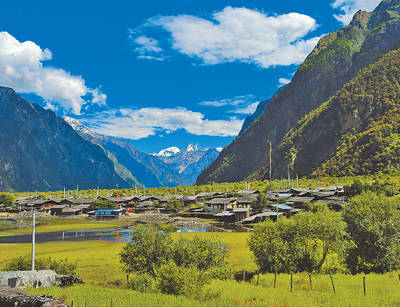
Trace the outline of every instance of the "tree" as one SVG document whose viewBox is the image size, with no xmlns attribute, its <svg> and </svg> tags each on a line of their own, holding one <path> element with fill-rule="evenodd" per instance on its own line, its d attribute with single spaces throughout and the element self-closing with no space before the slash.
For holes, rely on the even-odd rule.
<svg viewBox="0 0 400 307">
<path fill-rule="evenodd" d="M 319 271 L 326 260 L 329 254 L 341 252 L 345 246 L 346 234 L 345 230 L 346 226 L 340 214 L 329 210 L 326 205 L 313 206 L 314 212 L 309 212 L 299 213 L 290 219 L 281 218 L 275 223 L 269 220 L 256 227 L 249 240 L 250 249 L 254 254 L 257 264 L 262 272 L 281 272 L 306 271 L 310 273 L 315 271 Z"/>
<path fill-rule="evenodd" d="M 132 242 L 127 244 L 120 253 L 120 260 L 123 265 L 124 269 L 127 273 L 136 272 L 155 274 L 155 268 L 159 267 L 172 259 L 173 243 L 170 233 L 166 232 L 164 233 L 156 232 L 151 229 L 143 225 L 139 225 L 134 228 L 132 238 Z"/>
<path fill-rule="evenodd" d="M 345 211 L 344 218 L 347 223 L 347 228 L 352 240 L 354 244 L 348 251 L 346 262 L 349 268 L 353 274 L 361 272 L 367 273 L 372 272 L 382 273 L 398 269 L 400 264 L 400 214 L 399 207 L 400 203 L 398 198 L 381 195 L 377 195 L 372 192 L 366 192 L 351 199 L 349 204 Z"/>
<path fill-rule="evenodd" d="M 280 272 L 289 272 L 295 270 L 295 262 L 294 256 L 296 249 L 294 245 L 296 242 L 289 239 L 294 235 L 293 231 L 295 230 L 293 220 L 288 220 L 284 218 L 280 218 L 276 223 L 269 219 L 264 222 L 255 226 L 254 230 L 251 234 L 248 244 L 255 257 L 255 260 L 261 272 L 279 273 Z"/>
<path fill-rule="evenodd" d="M 346 225 L 340 213 L 329 210 L 326 204 L 322 203 L 313 206 L 313 212 L 308 212 L 297 214 L 293 219 L 295 226 L 294 237 L 296 249 L 295 253 L 296 265 L 298 271 L 305 271 L 311 273 L 315 271 L 319 271 L 327 258 L 328 254 L 338 253 L 342 253 L 346 244 L 347 233 L 346 232 Z"/>
<path fill-rule="evenodd" d="M 176 199 L 177 198 L 172 198 L 167 201 L 168 205 L 169 208 L 180 209 L 184 207 L 184 203 L 183 202 Z"/>
<path fill-rule="evenodd" d="M 261 208 L 259 207 L 266 207 L 268 204 L 268 200 L 264 193 L 262 191 L 257 197 L 257 199 L 253 202 L 253 206 Z"/>
<path fill-rule="evenodd" d="M 112 201 L 104 199 L 99 199 L 92 201 L 90 204 L 89 209 L 93 210 L 102 209 L 114 209 L 116 208 L 116 204 Z"/>
<path fill-rule="evenodd" d="M 215 241 L 200 238 L 195 236 L 193 240 L 189 241 L 182 239 L 177 241 L 174 247 L 173 260 L 178 266 L 182 266 L 186 267 L 193 266 L 200 270 L 204 271 L 211 268 L 220 267 L 224 266 L 227 254 L 227 250 L 224 247 L 220 241 L 214 240 Z"/>
<path fill-rule="evenodd" d="M 12 194 L 8 193 L 0 193 L 0 205 L 6 206 L 10 206 L 15 203 L 15 198 Z"/>
</svg>

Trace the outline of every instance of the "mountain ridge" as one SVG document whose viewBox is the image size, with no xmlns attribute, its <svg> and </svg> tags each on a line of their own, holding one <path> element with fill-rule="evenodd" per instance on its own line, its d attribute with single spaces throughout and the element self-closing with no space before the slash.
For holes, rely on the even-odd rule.
<svg viewBox="0 0 400 307">
<path fill-rule="evenodd" d="M 266 106 L 262 116 L 249 127 L 228 146 L 224 149 L 218 158 L 200 174 L 197 180 L 197 184 L 203 184 L 212 182 L 237 181 L 243 180 L 255 173 L 261 168 L 265 166 L 268 160 L 269 142 L 275 147 L 279 145 L 285 135 L 304 116 L 324 103 L 348 82 L 355 77 L 360 70 L 377 61 L 385 54 L 400 47 L 400 20 L 398 12 L 400 0 L 384 1 L 371 13 L 362 11 L 357 12 L 349 25 L 322 38 L 313 51 L 300 66 L 291 83 L 279 93 L 273 97 L 270 103 Z"/>
</svg>

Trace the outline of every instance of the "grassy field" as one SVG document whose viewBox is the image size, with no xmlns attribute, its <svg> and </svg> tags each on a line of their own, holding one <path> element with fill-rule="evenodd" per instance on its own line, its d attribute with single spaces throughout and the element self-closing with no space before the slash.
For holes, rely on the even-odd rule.
<svg viewBox="0 0 400 307">
<path fill-rule="evenodd" d="M 104 280 L 108 281 L 117 280 L 126 281 L 126 276 L 121 270 L 118 255 L 125 243 L 114 243 L 102 241 L 87 241 L 85 242 L 51 242 L 36 245 L 36 253 L 37 257 L 52 257 L 58 259 L 67 259 L 72 262 L 77 262 L 77 271 L 79 276 L 86 282 L 97 285 L 104 284 Z M 202 237 L 216 237 L 228 247 L 229 251 L 229 261 L 233 271 L 245 269 L 248 270 L 255 270 L 257 265 L 252 261 L 250 252 L 246 244 L 249 233 L 197 233 Z M 0 264 L 11 256 L 22 256 L 29 255 L 31 250 L 31 244 L 0 244 Z M 174 233 L 173 238 L 181 238 L 190 239 L 197 234 L 191 233 Z"/>
<path fill-rule="evenodd" d="M 313 282 L 313 290 L 311 291 L 308 285 L 308 279 L 306 275 L 299 274 L 294 276 L 294 290 L 290 293 L 290 277 L 285 275 L 278 275 L 277 289 L 272 287 L 273 275 L 261 275 L 259 286 L 249 283 L 230 281 L 215 281 L 207 287 L 214 293 L 219 293 L 218 297 L 204 302 L 193 301 L 183 297 L 169 296 L 161 294 L 149 294 L 139 293 L 131 290 L 106 288 L 89 285 L 80 285 L 65 289 L 53 287 L 42 289 L 27 289 L 31 294 L 49 294 L 63 299 L 70 304 L 74 300 L 74 306 L 112 306 L 124 306 L 241 306 L 246 305 L 269 306 L 297 306 L 301 307 L 318 306 L 400 306 L 400 284 L 396 274 L 374 275 L 367 275 L 367 297 L 363 295 L 362 276 L 335 275 L 336 295 L 332 291 L 329 276 L 315 276 Z"/>
<path fill-rule="evenodd" d="M 290 275 L 279 275 L 277 281 L 277 287 L 273 289 L 273 275 L 261 275 L 257 286 L 257 276 L 249 283 L 230 281 L 215 281 L 207 287 L 212 293 L 219 293 L 218 297 L 204 302 L 193 301 L 183 297 L 170 296 L 159 294 L 145 294 L 111 286 L 109 282 L 118 280 L 125 284 L 126 276 L 121 270 L 118 255 L 124 243 L 115 243 L 100 241 L 90 241 L 86 242 L 60 242 L 37 244 L 36 248 L 38 257 L 50 257 L 77 262 L 77 273 L 87 284 L 63 289 L 54 287 L 37 289 L 27 289 L 32 294 L 48 294 L 64 299 L 69 303 L 73 300 L 75 306 L 94 306 L 111 306 L 111 298 L 114 306 L 231 306 L 252 305 L 275 306 L 400 306 L 400 281 L 397 273 L 378 275 L 371 274 L 366 276 L 367 296 L 363 296 L 362 275 L 355 276 L 338 274 L 333 276 L 337 295 L 333 294 L 329 275 L 319 275 L 313 276 L 313 290 L 310 289 L 308 276 L 304 274 L 295 274 L 293 280 L 293 292 L 290 292 Z M 229 263 L 234 272 L 244 269 L 252 271 L 257 269 L 246 244 L 249 233 L 174 233 L 172 237 L 190 239 L 197 235 L 203 237 L 217 237 L 229 248 Z M 12 256 L 29 255 L 31 244 L 0 244 L 0 264 Z"/>
</svg>

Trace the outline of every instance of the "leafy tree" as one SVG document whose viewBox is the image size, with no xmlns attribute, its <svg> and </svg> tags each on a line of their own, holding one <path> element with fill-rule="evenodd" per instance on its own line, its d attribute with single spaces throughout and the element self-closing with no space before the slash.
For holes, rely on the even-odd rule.
<svg viewBox="0 0 400 307">
<path fill-rule="evenodd" d="M 346 226 L 340 214 L 330 211 L 325 204 L 313 207 L 315 212 L 308 212 L 300 213 L 288 220 L 284 218 L 279 219 L 275 223 L 269 220 L 256 227 L 249 240 L 250 249 L 254 254 L 256 262 L 262 272 L 281 272 L 306 271 L 311 273 L 315 271 L 319 271 L 326 260 L 328 255 L 342 251 L 344 246 L 346 234 L 345 229 Z"/>
<path fill-rule="evenodd" d="M 295 271 L 295 266 L 294 256 L 296 250 L 295 241 L 291 240 L 291 237 L 295 235 L 294 231 L 295 231 L 293 220 L 289 220 L 282 218 L 275 222 L 269 219 L 262 223 L 256 225 L 249 239 L 249 246 L 254 255 L 257 264 L 261 272 L 267 272 L 274 273 Z"/>
<path fill-rule="evenodd" d="M 260 192 L 258 196 L 257 195 L 257 199 L 253 202 L 253 206 L 256 207 L 262 208 L 267 206 L 269 202 L 267 198 L 263 192 Z"/>
<path fill-rule="evenodd" d="M 211 268 L 220 267 L 224 266 L 227 254 L 226 248 L 218 241 L 213 241 L 205 239 L 200 238 L 195 236 L 193 240 L 189 241 L 182 239 L 176 242 L 174 247 L 173 260 L 178 266 L 182 266 L 186 267 L 193 266 L 200 270 L 207 270 Z"/>
<path fill-rule="evenodd" d="M 127 244 L 120 253 L 120 260 L 123 265 L 125 271 L 129 273 L 134 272 L 155 274 L 155 268 L 159 267 L 171 260 L 173 249 L 173 242 L 169 232 L 156 232 L 151 229 L 146 227 L 143 225 L 139 225 L 134 228 L 132 238 L 132 242 Z"/>
<path fill-rule="evenodd" d="M 15 198 L 12 194 L 8 193 L 0 193 L 0 205 L 6 206 L 10 206 L 15 203 Z"/>
<path fill-rule="evenodd" d="M 116 208 L 116 204 L 112 201 L 104 199 L 99 199 L 92 201 L 90 204 L 89 209 L 93 210 L 102 209 L 114 209 Z"/>
<path fill-rule="evenodd" d="M 345 246 L 347 233 L 345 232 L 346 226 L 340 213 L 329 210 L 326 204 L 321 203 L 313 208 L 315 212 L 307 212 L 298 214 L 292 218 L 296 229 L 294 239 L 296 242 L 295 258 L 297 263 L 297 270 L 311 273 L 315 271 L 319 271 L 327 258 L 328 254 L 343 252 Z"/>
<path fill-rule="evenodd" d="M 172 198 L 167 201 L 168 205 L 169 208 L 180 209 L 184 207 L 184 203 L 183 202 L 176 199 L 177 198 Z"/>
<path fill-rule="evenodd" d="M 373 272 L 382 273 L 398 269 L 400 264 L 400 203 L 398 198 L 388 197 L 370 192 L 366 192 L 351 199 L 349 205 L 346 209 L 344 215 L 345 220 L 348 226 L 348 231 L 354 243 L 354 245 L 349 249 L 346 261 L 348 266 L 352 273 L 365 272 L 363 273 Z"/>
</svg>

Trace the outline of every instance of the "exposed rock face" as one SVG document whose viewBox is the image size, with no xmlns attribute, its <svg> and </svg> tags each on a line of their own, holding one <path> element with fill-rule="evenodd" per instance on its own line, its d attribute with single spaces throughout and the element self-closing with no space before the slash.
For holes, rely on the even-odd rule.
<svg viewBox="0 0 400 307">
<path fill-rule="evenodd" d="M 317 46 L 300 67 L 294 77 L 292 83 L 272 98 L 271 102 L 266 106 L 263 115 L 229 145 L 211 165 L 200 174 L 196 183 L 201 184 L 209 182 L 239 181 L 251 176 L 268 162 L 269 142 L 275 147 L 280 144 L 285 134 L 304 116 L 324 103 L 348 82 L 356 76 L 360 70 L 377 61 L 385 54 L 400 47 L 400 24 L 399 11 L 400 0 L 384 0 L 373 13 L 359 11 L 354 17 L 350 25 L 321 39 Z"/>
<path fill-rule="evenodd" d="M 18 96 L 12 89 L 0 87 L 0 190 L 10 190 L 20 191 L 37 190 L 41 191 L 56 190 L 61 190 L 65 187 L 71 189 L 76 188 L 77 184 L 81 189 L 87 189 L 95 187 L 111 188 L 118 184 L 126 187 L 126 182 L 116 174 L 112 163 L 101 148 L 83 139 L 61 118 L 57 117 L 54 112 L 44 109 L 36 104 L 32 104 Z"/>
</svg>

